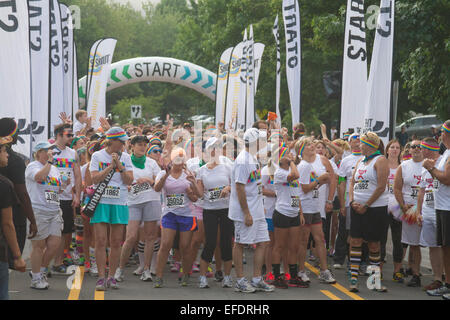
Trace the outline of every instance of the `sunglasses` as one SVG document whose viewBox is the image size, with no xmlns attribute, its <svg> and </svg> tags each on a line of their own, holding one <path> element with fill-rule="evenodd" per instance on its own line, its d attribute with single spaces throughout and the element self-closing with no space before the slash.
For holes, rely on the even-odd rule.
<svg viewBox="0 0 450 320">
<path fill-rule="evenodd" d="M 156 153 L 154 154 L 158 153 L 162 153 L 162 150 L 158 149 L 154 149 L 156 150 L 152 150 L 152 153 Z"/>
<path fill-rule="evenodd" d="M 420 150 L 421 146 L 422 145 L 412 145 L 411 144 L 410 149 L 414 149 L 419 148 Z"/>
<path fill-rule="evenodd" d="M 73 133 L 66 133 L 65 131 L 64 135 L 70 138 L 75 136 L 74 135 Z"/>
<path fill-rule="evenodd" d="M 358 135 L 354 135 L 356 136 L 352 136 L 351 139 L 353 140 L 360 139 L 360 136 Z"/>
</svg>

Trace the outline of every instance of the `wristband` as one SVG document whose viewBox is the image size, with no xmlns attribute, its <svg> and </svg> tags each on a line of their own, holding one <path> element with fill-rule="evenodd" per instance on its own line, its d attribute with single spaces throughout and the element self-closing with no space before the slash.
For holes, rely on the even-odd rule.
<svg viewBox="0 0 450 320">
<path fill-rule="evenodd" d="M 47 161 L 48 164 L 53 165 L 53 162 L 49 161 Z"/>
<path fill-rule="evenodd" d="M 326 203 L 329 204 L 333 204 L 333 201 L 329 200 L 326 200 Z"/>
<path fill-rule="evenodd" d="M 17 260 L 21 258 L 21 255 L 17 256 L 13 256 L 13 260 Z"/>
<path fill-rule="evenodd" d="M 369 205 L 367 203 L 362 206 L 367 209 L 369 208 Z"/>
</svg>

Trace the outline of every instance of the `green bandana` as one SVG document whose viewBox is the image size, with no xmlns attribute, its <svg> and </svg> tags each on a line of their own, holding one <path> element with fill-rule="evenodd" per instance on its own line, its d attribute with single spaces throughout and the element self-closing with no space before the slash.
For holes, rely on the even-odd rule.
<svg viewBox="0 0 450 320">
<path fill-rule="evenodd" d="M 379 151 L 377 151 L 371 155 L 365 157 L 363 161 L 365 163 L 377 156 L 377 155 L 381 155 L 381 152 Z"/>
<path fill-rule="evenodd" d="M 206 164 L 202 158 L 201 161 L 199 163 L 199 167 L 201 167 L 205 165 Z"/>
<path fill-rule="evenodd" d="M 145 167 L 146 156 L 145 155 L 141 157 L 137 157 L 133 154 L 132 153 L 131 158 L 132 162 L 134 166 L 140 169 L 144 169 Z"/>
</svg>

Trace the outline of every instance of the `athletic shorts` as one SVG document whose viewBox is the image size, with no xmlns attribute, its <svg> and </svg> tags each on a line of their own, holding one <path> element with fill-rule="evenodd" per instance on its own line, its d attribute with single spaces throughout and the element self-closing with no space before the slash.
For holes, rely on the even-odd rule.
<svg viewBox="0 0 450 320">
<path fill-rule="evenodd" d="M 266 220 L 268 227 L 268 231 L 270 232 L 274 232 L 274 227 L 273 220 L 271 219 L 266 218 Z"/>
<path fill-rule="evenodd" d="M 358 214 L 351 207 L 350 214 L 351 217 L 350 234 L 351 237 L 357 239 L 361 238 L 366 241 L 371 242 L 379 242 L 383 236 L 384 231 L 388 222 L 388 216 L 387 205 L 382 207 L 376 207 L 368 208 L 364 214 Z"/>
<path fill-rule="evenodd" d="M 191 217 L 179 216 L 171 212 L 169 212 L 162 217 L 161 222 L 161 227 L 176 230 L 182 232 L 191 231 L 195 231 L 198 229 L 197 222 L 197 218 L 195 217 Z"/>
<path fill-rule="evenodd" d="M 238 221 L 234 221 L 235 233 L 234 231 L 235 237 L 235 242 L 241 244 L 254 244 L 271 241 L 269 236 L 267 223 L 265 219 L 260 219 L 258 220 L 253 220 L 253 224 L 251 226 L 247 227 L 244 222 Z"/>
<path fill-rule="evenodd" d="M 273 214 L 273 219 L 272 217 L 274 227 L 277 228 L 281 228 L 283 229 L 300 226 L 300 218 L 298 214 L 296 217 L 289 217 L 275 210 Z"/>
<path fill-rule="evenodd" d="M 72 205 L 72 200 L 60 200 L 60 207 L 62 211 L 62 217 L 64 225 L 62 232 L 62 234 L 66 234 L 71 233 L 75 231 L 74 224 L 74 215 Z"/>
<path fill-rule="evenodd" d="M 322 223 L 322 219 L 320 214 L 319 212 L 317 213 L 303 213 L 305 221 L 305 225 L 313 225 L 320 224 Z"/>
<path fill-rule="evenodd" d="M 142 222 L 156 221 L 160 220 L 162 212 L 161 202 L 157 200 L 155 201 L 150 201 L 139 204 L 133 205 L 129 205 L 129 221 L 144 221 Z"/>
<path fill-rule="evenodd" d="M 438 210 L 436 210 L 437 234 L 437 245 L 439 246 L 450 247 L 450 211 Z"/>
<path fill-rule="evenodd" d="M 419 246 L 420 244 L 421 227 L 419 225 L 415 224 L 408 224 L 407 222 L 403 221 L 402 222 L 402 234 L 401 243 L 406 244 L 414 246 Z"/>
<path fill-rule="evenodd" d="M 56 236 L 61 237 L 63 226 L 63 221 L 62 214 L 61 210 L 54 212 L 45 211 L 33 208 L 34 213 L 38 232 L 35 237 L 31 241 L 38 240 L 44 240 L 51 236 Z"/>
<path fill-rule="evenodd" d="M 424 219 L 422 225 L 422 227 L 420 237 L 420 246 L 425 247 L 439 247 L 437 244 L 437 236 L 436 229 L 437 231 L 436 219 Z"/>
<path fill-rule="evenodd" d="M 129 218 L 129 211 L 128 206 L 118 205 L 105 204 L 99 203 L 94 213 L 94 216 L 90 219 L 90 223 L 93 224 L 97 223 L 118 224 L 127 225 Z"/>
</svg>

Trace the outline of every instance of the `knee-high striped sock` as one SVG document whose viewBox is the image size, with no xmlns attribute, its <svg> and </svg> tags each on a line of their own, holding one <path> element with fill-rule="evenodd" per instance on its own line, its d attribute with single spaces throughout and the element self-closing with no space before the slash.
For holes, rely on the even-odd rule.
<svg viewBox="0 0 450 320">
<path fill-rule="evenodd" d="M 378 266 L 378 267 L 380 266 L 380 262 L 381 258 L 380 253 L 379 251 L 375 252 L 369 252 L 369 259 L 370 265 Z"/>
<path fill-rule="evenodd" d="M 138 244 L 137 248 L 138 252 L 139 262 L 140 266 L 143 268 L 145 264 L 144 252 L 145 246 L 145 242 L 139 241 Z"/>
<path fill-rule="evenodd" d="M 361 247 L 351 247 L 350 250 L 350 263 L 351 279 L 353 280 L 357 280 L 358 276 L 359 269 L 361 261 L 362 249 Z"/>
</svg>

